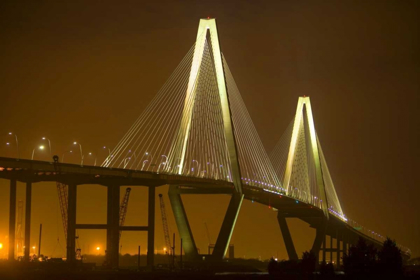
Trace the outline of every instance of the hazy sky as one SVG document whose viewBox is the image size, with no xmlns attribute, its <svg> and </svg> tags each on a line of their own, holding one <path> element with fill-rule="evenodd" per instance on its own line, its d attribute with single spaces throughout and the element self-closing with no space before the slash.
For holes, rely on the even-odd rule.
<svg viewBox="0 0 420 280">
<path fill-rule="evenodd" d="M 30 158 L 33 148 L 41 143 L 42 136 L 51 138 L 54 153 L 61 155 L 72 148 L 73 140 L 82 143 L 84 151 L 93 151 L 101 161 L 107 155 L 102 146 L 113 147 L 145 108 L 194 42 L 200 17 L 216 17 L 222 49 L 266 150 L 271 151 L 293 117 L 299 95 L 310 95 L 317 130 L 343 210 L 348 217 L 411 248 L 415 257 L 420 255 L 420 215 L 419 199 L 420 116 L 418 105 L 420 101 L 419 14 L 419 1 L 109 1 L 93 1 L 1 1 L 0 6 L 0 109 L 2 121 L 0 131 L 0 156 L 16 156 L 13 147 L 6 148 L 5 142 L 14 142 L 6 133 L 12 131 L 18 134 L 22 157 Z M 275 213 L 264 206 L 244 201 L 233 238 L 236 256 L 268 258 L 274 254 L 283 259 L 287 256 Z M 64 243 L 55 184 L 34 184 L 33 204 L 32 243 L 37 246 L 39 222 L 44 224 L 43 254 L 59 256 L 63 253 Z M 218 194 L 213 197 L 186 196 L 185 203 L 198 247 L 205 252 L 208 241 L 204 222 L 209 226 L 211 242 L 215 242 L 229 198 Z M 78 194 L 78 222 L 104 223 L 106 219 L 106 189 L 100 186 L 80 186 Z M 147 225 L 147 188 L 135 187 L 132 191 L 126 225 Z M 292 233 L 299 254 L 310 249 L 314 234 L 304 222 L 291 221 Z M 6 242 L 8 231 L 8 182 L 0 179 L 0 242 Z M 80 245 L 85 253 L 105 245 L 105 231 L 80 231 Z M 139 244 L 146 253 L 146 233 L 123 233 L 123 253 L 135 253 Z M 156 249 L 162 250 L 164 241 L 159 209 L 156 203 Z M 176 229 L 169 202 L 166 198 L 171 231 Z M 76 163 L 79 155 L 66 154 L 68 161 Z M 24 187 L 19 183 L 18 199 L 24 199 Z M 38 153 L 36 159 L 47 159 L 46 154 Z M 157 193 L 167 194 L 167 187 L 162 187 Z"/>
</svg>

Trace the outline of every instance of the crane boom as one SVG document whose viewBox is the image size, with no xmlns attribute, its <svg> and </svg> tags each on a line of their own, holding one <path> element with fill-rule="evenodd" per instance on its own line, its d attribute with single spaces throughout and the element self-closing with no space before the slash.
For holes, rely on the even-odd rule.
<svg viewBox="0 0 420 280">
<path fill-rule="evenodd" d="M 162 220 L 163 227 L 165 240 L 166 247 L 169 253 L 170 256 L 171 254 L 171 248 L 172 250 L 171 244 L 169 232 L 169 229 L 167 219 L 165 207 L 162 194 L 159 194 L 160 205 Z"/>
<path fill-rule="evenodd" d="M 64 234 L 66 242 L 67 242 L 67 231 L 68 203 L 68 186 L 65 184 L 58 182 L 56 182 L 57 189 L 60 207 L 64 232 Z"/>
<path fill-rule="evenodd" d="M 125 219 L 128 207 L 128 203 L 131 190 L 131 188 L 127 188 L 126 191 L 126 192 L 121 202 L 119 214 L 119 226 L 123 226 L 125 222 Z M 119 236 L 119 240 L 121 240 L 121 236 L 122 232 L 120 229 Z"/>
</svg>

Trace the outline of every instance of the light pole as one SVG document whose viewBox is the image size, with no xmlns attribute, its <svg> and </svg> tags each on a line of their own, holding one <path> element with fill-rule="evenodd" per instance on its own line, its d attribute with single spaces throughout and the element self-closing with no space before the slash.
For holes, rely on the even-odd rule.
<svg viewBox="0 0 420 280">
<path fill-rule="evenodd" d="M 146 151 L 145 155 L 148 156 L 150 155 L 150 159 L 151 157 L 150 161 L 152 164 L 153 156 L 152 155 L 147 152 Z M 146 158 L 147 158 L 147 157 L 146 156 Z"/>
<path fill-rule="evenodd" d="M 123 168 L 125 169 L 131 159 L 131 157 L 126 157 L 128 158 L 125 158 L 121 161 L 124 162 L 124 166 L 123 164 L 124 167 Z"/>
<path fill-rule="evenodd" d="M 147 152 L 145 152 L 145 153 L 140 160 L 142 160 L 146 155 L 146 160 L 143 161 L 143 163 L 142 170 L 143 170 L 145 163 L 145 162 L 149 162 L 149 160 L 147 159 L 150 155 L 150 162 L 149 167 L 151 166 L 153 158 L 153 156 Z"/>
<path fill-rule="evenodd" d="M 94 165 L 95 167 L 97 162 L 97 158 L 95 155 L 94 157 Z M 93 153 L 89 152 L 89 156 L 92 156 L 92 154 Z"/>
<path fill-rule="evenodd" d="M 10 135 L 14 135 L 15 137 L 17 152 L 17 159 L 21 158 L 20 157 L 19 149 L 18 140 L 18 136 L 15 134 L 11 132 L 7 133 Z"/>
<path fill-rule="evenodd" d="M 72 153 L 72 150 L 65 152 L 62 154 L 62 157 L 61 162 L 64 163 L 64 157 L 66 153 Z"/>
<path fill-rule="evenodd" d="M 49 146 L 50 160 L 52 158 L 52 154 L 51 143 L 50 139 L 45 137 L 42 137 L 42 140 L 47 140 L 48 142 Z"/>
<path fill-rule="evenodd" d="M 103 146 L 103 149 L 107 149 L 108 151 L 108 159 L 112 158 L 111 157 L 111 152 L 110 148 L 108 148 L 105 146 Z"/>
<path fill-rule="evenodd" d="M 158 167 L 157 173 L 159 173 L 160 167 L 162 164 L 163 166 L 164 164 L 165 168 L 168 161 L 168 157 L 166 155 L 162 155 L 160 156 L 165 158 L 165 161 L 160 163 Z"/>
<path fill-rule="evenodd" d="M 32 154 L 32 158 L 30 159 L 34 160 L 34 155 L 36 148 L 34 148 Z M 44 150 L 45 147 L 42 145 L 40 147 L 39 145 L 39 150 Z"/>
<path fill-rule="evenodd" d="M 141 171 L 143 171 L 144 166 L 147 161 L 148 163 L 148 160 L 144 160 L 143 163 Z"/>
<path fill-rule="evenodd" d="M 198 175 L 200 170 L 200 165 L 198 161 L 196 160 L 192 160 L 193 164 L 195 161 L 197 163 L 198 171 L 197 169 Z M 194 167 L 192 167 L 191 171 L 194 172 Z"/>
<path fill-rule="evenodd" d="M 75 145 L 79 145 L 80 150 L 81 162 L 82 167 L 83 166 L 83 162 L 84 158 L 82 151 L 82 145 L 80 143 L 74 142 L 72 143 Z"/>
</svg>

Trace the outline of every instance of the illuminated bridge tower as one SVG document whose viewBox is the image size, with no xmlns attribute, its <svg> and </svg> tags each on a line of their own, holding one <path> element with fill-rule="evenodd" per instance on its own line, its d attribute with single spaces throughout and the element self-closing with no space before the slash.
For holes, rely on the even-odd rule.
<svg viewBox="0 0 420 280">
<path fill-rule="evenodd" d="M 294 206 L 290 208 L 286 206 L 278 209 L 278 220 L 288 254 L 290 259 L 298 259 L 297 255 L 286 220 L 287 217 L 291 217 L 298 218 L 310 224 L 310 226 L 316 229 L 316 236 L 311 250 L 318 258 L 322 243 L 323 245 L 323 258 L 325 261 L 325 247 L 327 230 L 334 233 L 328 235 L 336 237 L 338 246 L 343 239 L 334 227 L 330 221 L 331 216 L 341 221 L 346 220 L 342 211 L 321 147 L 315 128 L 311 105 L 309 97 L 304 96 L 299 98 L 295 117 L 270 156 L 274 168 L 286 191 L 286 195 L 296 199 L 297 204 L 300 200 L 306 204 L 312 205 L 311 208 Z M 328 251 L 337 253 L 338 259 L 342 251 L 339 246 L 334 250 L 331 245 Z"/>
<path fill-rule="evenodd" d="M 222 259 L 226 254 L 234 227 L 243 199 L 241 176 L 238 157 L 238 152 L 232 118 L 232 114 L 230 106 L 224 66 L 215 19 L 201 19 L 199 24 L 190 73 L 184 107 L 178 133 L 175 144 L 171 151 L 171 157 L 180 159 L 178 172 L 181 176 L 185 163 L 187 144 L 190 135 L 192 118 L 198 86 L 199 76 L 201 75 L 204 52 L 206 46 L 211 54 L 212 62 L 211 64 L 215 75 L 222 114 L 224 135 L 231 171 L 230 176 L 234 186 L 234 190 L 219 234 L 214 249 L 212 256 L 215 259 Z M 198 253 L 196 246 L 181 198 L 181 194 L 186 193 L 191 193 L 191 190 L 184 190 L 179 186 L 170 186 L 169 195 L 177 226 L 182 239 L 186 255 L 190 259 L 197 259 Z M 196 194 L 211 194 L 220 193 L 215 189 L 198 189 L 193 192 Z"/>
</svg>

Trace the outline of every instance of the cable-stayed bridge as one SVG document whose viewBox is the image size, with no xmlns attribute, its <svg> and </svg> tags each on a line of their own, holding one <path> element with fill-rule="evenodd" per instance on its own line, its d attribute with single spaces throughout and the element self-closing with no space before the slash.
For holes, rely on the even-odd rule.
<svg viewBox="0 0 420 280">
<path fill-rule="evenodd" d="M 336 254 L 338 264 L 343 253 L 361 237 L 376 246 L 381 246 L 381 236 L 377 234 L 366 234 L 350 223 L 344 214 L 327 165 L 316 130 L 309 97 L 299 97 L 296 115 L 269 157 L 261 142 L 221 49 L 215 19 L 201 19 L 199 26 L 196 41 L 156 96 L 112 151 L 100 167 L 96 167 L 13 159 L 0 158 L 0 178 L 10 179 L 10 244 L 14 244 L 16 196 L 16 181 L 27 182 L 26 214 L 25 224 L 30 224 L 32 182 L 57 181 L 67 185 L 67 258 L 70 263 L 74 261 L 76 229 L 107 229 L 107 261 L 114 267 L 118 266 L 118 239 L 120 230 L 148 231 L 148 263 L 153 266 L 155 204 L 155 188 L 164 185 L 169 185 L 169 197 L 186 256 L 190 260 L 201 260 L 181 197 L 188 194 L 225 194 L 231 197 L 213 252 L 208 258 L 221 261 L 226 253 L 244 198 L 264 204 L 278 211 L 278 220 L 290 260 L 298 258 L 286 220 L 291 217 L 302 219 L 317 231 L 311 251 L 325 261 L 327 253 Z M 76 224 L 76 202 L 77 184 L 101 184 L 108 188 L 107 224 Z M 148 225 L 119 227 L 119 187 L 124 185 L 149 187 L 149 214 Z M 25 234 L 25 257 L 29 255 L 29 230 Z M 14 245 L 9 247 L 9 258 L 14 259 Z M 330 247 L 326 243 L 326 236 L 330 236 Z"/>
</svg>

